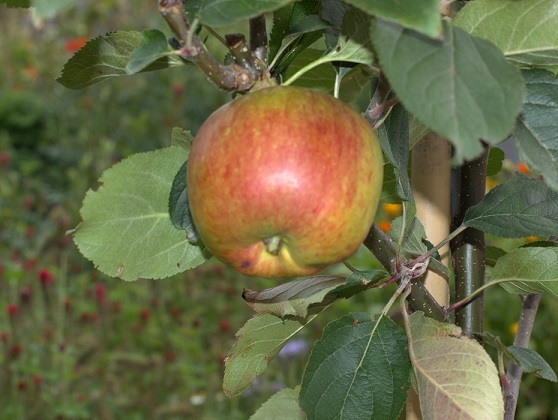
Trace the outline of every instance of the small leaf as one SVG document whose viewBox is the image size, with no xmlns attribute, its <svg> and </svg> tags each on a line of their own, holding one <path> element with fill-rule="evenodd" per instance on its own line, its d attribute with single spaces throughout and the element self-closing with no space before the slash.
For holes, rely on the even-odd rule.
<svg viewBox="0 0 558 420">
<path fill-rule="evenodd" d="M 507 62 L 501 51 L 487 41 L 472 36 L 444 21 L 444 40 L 434 40 L 392 23 L 377 18 L 372 26 L 371 34 L 382 69 L 394 90 L 406 108 L 425 124 L 448 139 L 455 147 L 455 159 L 457 163 L 474 158 L 482 153 L 481 139 L 491 144 L 497 144 L 510 135 L 521 107 L 524 95 L 524 85 L 519 70 Z"/>
<path fill-rule="evenodd" d="M 514 133 L 514 140 L 519 150 L 522 159 L 530 169 L 542 174 L 547 185 L 558 192 L 558 79 L 550 73 L 542 70 L 522 71 L 527 87 L 527 100 L 523 107 L 521 115 L 516 125 Z"/>
<path fill-rule="evenodd" d="M 544 292 L 549 294 L 556 299 L 558 299 L 558 247 L 527 247 L 513 250 L 504 256 L 500 257 L 491 272 L 491 281 L 498 281 L 504 289 L 511 293 L 524 294 L 522 295 Z"/>
<path fill-rule="evenodd" d="M 305 420 L 306 416 L 300 407 L 298 401 L 300 386 L 298 386 L 294 389 L 286 388 L 276 393 L 270 398 L 251 416 L 249 420 L 283 420 L 287 419 L 291 420 Z"/>
<path fill-rule="evenodd" d="M 339 298 L 347 298 L 366 289 L 375 285 L 378 281 L 386 276 L 386 272 L 378 270 L 366 280 L 358 275 L 349 277 L 324 275 L 311 277 L 285 283 L 279 286 L 261 291 L 244 290 L 243 297 L 249 305 L 259 314 L 267 313 L 283 318 L 287 316 L 293 316 L 304 319 L 311 313 L 324 308 Z"/>
<path fill-rule="evenodd" d="M 127 75 L 126 66 L 134 50 L 141 45 L 142 38 L 140 32 L 130 31 L 117 31 L 93 39 L 87 42 L 79 51 L 75 53 L 65 65 L 60 76 L 57 81 L 67 88 L 74 89 L 82 89 L 112 77 Z M 167 63 L 156 61 L 142 71 L 150 71 L 168 67 Z"/>
<path fill-rule="evenodd" d="M 353 313 L 338 320 L 332 322 L 325 328 L 322 339 L 315 344 L 309 359 L 302 381 L 299 403 L 310 419 L 337 418 L 358 419 L 384 418 L 389 419 L 398 417 L 406 401 L 411 368 L 406 349 L 407 343 L 404 332 L 394 323 L 385 317 L 371 319 L 368 313 Z"/>
<path fill-rule="evenodd" d="M 493 246 L 486 246 L 485 250 L 486 258 L 486 264 L 493 267 L 496 263 L 498 259 L 505 255 L 506 255 L 506 251 L 500 248 Z"/>
<path fill-rule="evenodd" d="M 546 68 L 554 72 L 558 72 L 558 20 L 558 13 L 555 0 L 476 0 L 466 4 L 456 16 L 453 23 L 476 36 L 489 40 L 501 49 L 509 60 L 523 67 L 539 67 Z"/>
<path fill-rule="evenodd" d="M 185 155 L 181 148 L 170 147 L 161 150 L 133 155 L 104 172 L 99 181 L 103 185 L 96 191 L 89 191 L 86 195 L 80 213 L 83 220 L 76 229 L 74 239 L 81 253 L 95 264 L 101 271 L 110 276 L 117 276 L 125 280 L 135 280 L 141 277 L 154 279 L 166 277 L 196 266 L 206 261 L 207 255 L 202 248 L 190 244 L 182 231 L 174 228 L 169 217 L 168 200 L 173 178 L 184 161 Z"/>
<path fill-rule="evenodd" d="M 412 0 L 402 0 L 395 2 L 391 0 L 346 0 L 347 3 L 356 6 L 369 14 L 386 20 L 395 22 L 403 26 L 423 33 L 431 37 L 435 37 L 439 36 L 442 29 L 439 8 L 439 1 L 435 0 L 423 0 L 419 2 Z"/>
<path fill-rule="evenodd" d="M 239 395 L 250 388 L 255 378 L 260 375 L 266 370 L 268 362 L 274 359 L 288 340 L 301 330 L 305 325 L 313 320 L 316 315 L 309 318 L 305 324 L 295 320 L 287 319 L 283 320 L 273 315 L 265 314 L 253 317 L 236 334 L 237 340 L 225 359 L 225 370 L 223 382 L 223 390 L 229 398 Z"/>
<path fill-rule="evenodd" d="M 519 362 L 518 365 L 526 372 L 532 373 L 541 378 L 554 382 L 558 381 L 556 374 L 550 365 L 542 357 L 542 356 L 532 349 L 520 347 L 513 345 L 507 347 L 508 352 Z"/>
<path fill-rule="evenodd" d="M 404 315 L 409 343 L 409 352 L 415 375 L 422 414 L 423 418 L 442 419 L 503 419 L 504 407 L 497 369 L 489 356 L 477 341 L 461 335 L 461 329 L 453 324 L 441 323 L 425 316 L 422 312 L 416 312 L 408 316 Z"/>
<path fill-rule="evenodd" d="M 183 148 L 189 155 L 192 145 L 194 138 L 189 130 L 185 130 L 179 127 L 173 127 L 171 135 L 171 146 L 175 146 Z"/>
<path fill-rule="evenodd" d="M 187 161 L 181 166 L 174 179 L 169 196 L 169 215 L 174 227 L 186 231 L 186 237 L 191 244 L 196 244 L 201 240 L 194 225 L 190 210 L 188 201 L 186 175 L 187 169 Z"/>
<path fill-rule="evenodd" d="M 390 113 L 384 122 L 379 128 L 378 135 L 381 145 L 385 155 L 394 166 L 396 181 L 396 189 L 397 193 L 403 200 L 414 201 L 411 190 L 410 182 L 408 174 L 409 150 L 409 130 L 407 114 L 404 108 L 399 103 L 392 108 Z"/>
<path fill-rule="evenodd" d="M 487 161 L 486 176 L 494 176 L 499 173 L 502 167 L 503 162 L 505 158 L 505 153 L 500 149 L 496 147 L 491 147 L 489 153 Z"/>
<path fill-rule="evenodd" d="M 542 236 L 555 235 L 558 230 L 558 192 L 549 189 L 547 185 L 541 180 L 531 179 L 516 172 L 510 181 L 501 184 L 489 191 L 487 195 L 477 204 L 466 211 L 463 224 L 500 237 L 509 238 L 513 237 Z"/>
<path fill-rule="evenodd" d="M 202 24 L 209 26 L 228 26 L 243 20 L 255 17 L 266 12 L 270 12 L 293 2 L 295 0 L 255 0 L 238 2 L 238 0 L 205 0 L 198 10 L 198 16 Z"/>
<path fill-rule="evenodd" d="M 156 62 L 161 68 L 172 65 L 172 59 L 175 55 L 175 53 L 168 43 L 165 35 L 160 30 L 146 30 L 141 33 L 141 45 L 136 48 L 131 54 L 125 69 L 128 74 L 134 74 L 144 70 L 150 65 Z M 182 63 L 176 61 L 177 65 Z"/>
</svg>

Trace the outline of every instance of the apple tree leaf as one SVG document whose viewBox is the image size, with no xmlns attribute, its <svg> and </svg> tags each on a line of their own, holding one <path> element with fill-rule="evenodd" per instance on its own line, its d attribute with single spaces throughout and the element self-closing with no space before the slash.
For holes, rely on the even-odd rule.
<svg viewBox="0 0 558 420">
<path fill-rule="evenodd" d="M 205 0 L 198 3 L 201 3 L 197 11 L 197 15 L 201 23 L 208 26 L 228 26 L 243 20 L 255 17 L 266 12 L 270 12 L 291 3 L 295 0 L 252 0 L 248 1 L 228 0 Z"/>
<path fill-rule="evenodd" d="M 267 313 L 283 318 L 287 316 L 293 316 L 304 320 L 308 315 L 324 308 L 338 299 L 350 297 L 373 286 L 387 275 L 386 271 L 377 270 L 366 273 L 366 278 L 358 274 L 349 277 L 328 275 L 315 276 L 289 282 L 261 291 L 244 290 L 243 297 L 249 305 L 259 314 Z"/>
<path fill-rule="evenodd" d="M 515 128 L 514 140 L 519 150 L 522 159 L 530 169 L 542 174 L 546 183 L 554 190 L 558 192 L 558 79 L 549 72 L 541 70 L 525 70 L 523 74 L 527 88 L 527 99 Z"/>
<path fill-rule="evenodd" d="M 554 72 L 558 72 L 558 20 L 558 13 L 555 0 L 476 0 L 466 4 L 455 17 L 453 23 L 474 35 L 488 40 L 500 48 L 509 60 L 522 67 L 532 67 L 545 68 Z"/>
<path fill-rule="evenodd" d="M 300 407 L 298 401 L 300 390 L 300 386 L 296 386 L 294 389 L 286 388 L 276 393 L 264 403 L 262 405 L 248 420 L 282 420 L 286 419 L 293 420 L 305 420 L 306 416 Z"/>
<path fill-rule="evenodd" d="M 486 40 L 476 38 L 444 21 L 444 35 L 442 40 L 434 40 L 390 22 L 376 18 L 371 34 L 382 70 L 405 108 L 433 130 L 445 137 L 455 146 L 454 160 L 458 163 L 474 158 L 482 153 L 481 139 L 491 144 L 496 144 L 507 138 L 512 131 L 524 97 L 524 86 L 520 71 L 507 61 L 500 50 Z"/>
<path fill-rule="evenodd" d="M 305 325 L 312 321 L 317 315 L 310 316 L 304 323 L 291 319 L 282 319 L 270 314 L 262 314 L 251 318 L 236 334 L 237 340 L 225 359 L 225 369 L 223 383 L 224 393 L 230 398 L 239 395 L 250 388 L 255 378 L 260 375 L 266 370 L 268 362 L 274 359 L 289 339 L 305 327 Z"/>
<path fill-rule="evenodd" d="M 439 322 L 427 317 L 421 312 L 415 312 L 409 316 L 405 313 L 405 323 L 409 345 L 409 353 L 415 375 L 418 394 L 423 418 L 466 419 L 492 419 L 503 418 L 504 406 L 497 369 L 490 357 L 476 340 L 461 335 L 461 328 L 451 324 Z"/>
<path fill-rule="evenodd" d="M 31 0 L 0 0 L 0 4 L 4 4 L 5 5 L 9 8 L 27 8 L 31 7 Z"/>
<path fill-rule="evenodd" d="M 505 158 L 505 154 L 501 148 L 495 147 L 490 147 L 489 153 L 487 161 L 486 174 L 488 176 L 494 176 L 498 174 L 502 168 L 503 162 Z"/>
<path fill-rule="evenodd" d="M 486 246 L 485 250 L 486 258 L 486 264 L 492 267 L 496 264 L 497 260 L 503 256 L 506 255 L 506 251 L 502 249 L 495 246 Z"/>
<path fill-rule="evenodd" d="M 498 282 L 507 291 L 511 293 L 522 294 L 531 294 L 539 292 L 543 292 L 548 294 L 558 300 L 558 247 L 526 247 L 514 250 L 499 258 L 491 272 L 491 281 Z"/>
<path fill-rule="evenodd" d="M 532 349 L 512 345 L 507 347 L 507 354 L 512 355 L 515 363 L 522 368 L 524 372 L 532 373 L 539 377 L 553 382 L 557 382 L 558 378 L 555 372 L 552 368 L 541 355 Z"/>
<path fill-rule="evenodd" d="M 134 74 L 145 70 L 151 64 L 156 63 L 163 68 L 166 66 L 179 65 L 184 63 L 176 58 L 176 54 L 169 44 L 166 37 L 161 31 L 153 29 L 154 30 L 146 30 L 141 33 L 141 43 L 131 54 L 125 69 L 128 74 Z"/>
<path fill-rule="evenodd" d="M 171 134 L 171 146 L 175 146 L 183 148 L 187 153 L 187 157 L 191 149 L 194 138 L 190 130 L 186 130 L 182 128 L 178 127 L 173 127 Z"/>
<path fill-rule="evenodd" d="M 506 238 L 518 237 L 555 235 L 558 230 L 558 192 L 551 190 L 542 180 L 532 179 L 517 173 L 510 180 L 501 184 L 489 191 L 485 197 L 477 204 L 466 211 L 463 222 L 466 226 L 475 228 L 494 235 Z"/>
<path fill-rule="evenodd" d="M 142 43 L 142 33 L 134 31 L 116 31 L 90 40 L 78 51 L 74 54 L 64 66 L 62 73 L 56 80 L 66 87 L 72 89 L 82 89 L 110 78 L 128 74 L 126 67 L 132 54 Z M 164 60 L 156 60 L 141 71 L 148 71 L 157 70 L 168 67 L 168 62 Z"/>
<path fill-rule="evenodd" d="M 88 190 L 80 212 L 82 221 L 74 231 L 74 239 L 81 253 L 93 262 L 98 269 L 108 275 L 126 280 L 135 280 L 139 278 L 163 278 L 197 266 L 206 261 L 207 255 L 201 247 L 189 243 L 184 232 L 176 229 L 170 219 L 168 209 L 169 195 L 174 176 L 184 162 L 185 154 L 181 148 L 171 147 L 151 152 L 136 154 L 126 159 L 104 172 L 99 180 L 102 186 L 96 191 Z"/>
<path fill-rule="evenodd" d="M 346 0 L 346 3 L 354 6 L 370 14 L 380 18 L 400 24 L 401 26 L 409 28 L 422 33 L 431 37 L 436 37 L 440 35 L 442 28 L 439 7 L 439 1 L 435 0 L 425 0 L 418 2 L 414 0 L 402 0 L 395 2 L 391 0 Z"/>
<path fill-rule="evenodd" d="M 338 418 L 359 419 L 382 418 L 397 418 L 405 404 L 410 383 L 411 366 L 406 348 L 407 342 L 405 334 L 399 326 L 385 316 L 377 316 L 371 319 L 369 313 L 352 313 L 326 325 L 321 339 L 315 345 L 310 356 L 302 381 L 299 403 L 309 419 Z"/>
</svg>

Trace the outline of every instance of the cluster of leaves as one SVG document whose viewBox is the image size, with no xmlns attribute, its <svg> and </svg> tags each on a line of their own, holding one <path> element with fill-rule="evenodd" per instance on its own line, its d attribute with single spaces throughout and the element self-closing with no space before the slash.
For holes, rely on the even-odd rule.
<svg viewBox="0 0 558 420">
<path fill-rule="evenodd" d="M 192 1 L 188 8 L 190 23 L 215 28 L 273 12 L 266 72 L 286 85 L 296 84 L 333 91 L 337 96 L 352 98 L 374 79 L 372 105 L 379 107 L 395 97 L 400 104 L 383 116 L 379 132 L 383 150 L 391 168 L 386 179 L 398 200 L 403 202 L 404 214 L 393 222 L 392 234 L 408 261 L 397 268 L 410 270 L 409 282 L 417 265 L 430 262 L 430 268 L 448 274 L 428 248 L 424 231 L 415 214 L 408 173 L 409 151 L 426 131 L 435 131 L 452 143 L 456 166 L 481 155 L 484 144 L 495 146 L 512 134 L 523 158 L 542 177 L 535 179 L 519 175 L 492 190 L 482 201 L 469 209 L 455 234 L 470 227 L 504 238 L 555 235 L 558 230 L 558 150 L 556 146 L 558 48 L 557 13 L 552 0 L 529 1 L 476 0 L 463 7 L 452 22 L 440 19 L 438 0 L 393 5 L 392 1 L 330 0 L 244 2 L 222 1 Z M 425 417 L 441 416 L 500 417 L 504 410 L 497 370 L 483 348 L 475 341 L 462 335 L 459 328 L 426 318 L 420 311 L 409 316 L 402 306 L 405 331 L 386 317 L 388 306 L 380 315 L 352 314 L 330 324 L 311 355 L 299 389 L 283 391 L 254 415 L 263 417 L 275 410 L 316 418 L 334 416 L 356 418 L 396 418 L 405 403 L 411 370 Z M 178 129 L 169 148 L 132 157 L 104 173 L 102 190 L 88 193 L 81 212 L 83 220 L 74 233 L 81 252 L 107 274 L 129 280 L 165 277 L 197 266 L 209 258 L 201 245 L 192 243 L 191 223 L 181 202 L 186 186 L 179 183 L 172 188 L 176 173 L 182 178 L 190 140 Z M 245 296 L 258 314 L 242 328 L 226 362 L 224 388 L 228 395 L 237 395 L 247 389 L 289 338 L 293 336 L 329 304 L 373 287 L 383 276 L 403 281 L 402 271 L 358 273 L 352 276 L 310 278 Z M 193 63 L 181 49 L 173 49 L 159 30 L 116 32 L 93 39 L 68 62 L 59 80 L 66 87 L 80 89 L 108 78 Z M 551 242 L 499 254 L 486 288 L 499 283 L 512 294 L 543 292 L 558 298 L 558 248 Z M 499 347 L 511 360 L 549 380 L 557 380 L 551 369 L 532 352 L 524 359 L 514 349 Z M 466 371 L 478 394 L 465 385 L 454 387 L 455 377 Z M 171 216 L 167 210 L 169 193 L 171 197 Z M 314 47 L 323 36 L 323 48 Z M 473 398 L 479 405 L 463 404 Z M 245 367 L 258 366 L 253 373 Z M 141 178 L 141 185 L 130 181 Z"/>
</svg>

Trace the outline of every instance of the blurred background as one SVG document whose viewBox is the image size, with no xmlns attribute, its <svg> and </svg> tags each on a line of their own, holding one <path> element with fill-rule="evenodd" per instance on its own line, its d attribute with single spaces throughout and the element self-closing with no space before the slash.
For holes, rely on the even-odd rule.
<svg viewBox="0 0 558 420">
<path fill-rule="evenodd" d="M 274 285 L 268 281 L 243 277 L 212 261 L 194 270 L 167 279 L 126 282 L 104 276 L 80 255 L 66 231 L 80 223 L 79 210 L 86 190 L 97 188 L 100 173 L 131 154 L 169 146 L 172 126 L 195 131 L 210 113 L 230 98 L 213 87 L 193 68 L 178 68 L 109 80 L 81 91 L 70 91 L 55 81 L 66 61 L 89 39 L 118 29 L 139 31 L 154 28 L 169 33 L 153 1 L 80 1 L 47 19 L 27 10 L 0 8 L 0 196 L 0 418 L 18 419 L 77 418 L 151 418 L 246 419 L 275 391 L 299 384 L 310 348 L 328 322 L 351 311 L 379 312 L 394 289 L 372 291 L 338 303 L 324 312 L 285 347 L 278 358 L 270 363 L 268 371 L 242 396 L 229 401 L 222 392 L 223 359 L 234 342 L 234 334 L 253 314 L 241 297 L 243 288 L 260 290 Z M 519 299 L 498 288 L 486 293 L 486 328 L 511 345 L 520 309 Z M 552 400 L 558 393 L 556 385 L 525 374 L 518 419 L 558 418 L 558 409 Z M 544 297 L 531 343 L 556 370 L 558 357 L 553 348 L 558 338 L 558 304 Z M 401 213 L 401 205 L 383 203 L 376 220 L 385 231 L 390 230 L 390 221 Z M 359 268 L 377 268 L 377 262 L 363 249 L 350 262 Z M 529 171 L 523 166 L 505 161 L 504 171 L 488 182 L 491 188 L 515 170 Z M 490 242 L 508 250 L 537 238 L 509 241 L 488 238 Z M 330 271 L 347 272 L 340 265 Z"/>
</svg>

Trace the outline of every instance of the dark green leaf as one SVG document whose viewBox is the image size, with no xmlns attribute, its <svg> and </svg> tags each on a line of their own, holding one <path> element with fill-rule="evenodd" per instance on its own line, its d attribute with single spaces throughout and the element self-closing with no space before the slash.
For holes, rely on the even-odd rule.
<svg viewBox="0 0 558 420">
<path fill-rule="evenodd" d="M 513 345 L 507 347 L 508 352 L 512 355 L 518 363 L 517 364 L 526 372 L 532 373 L 541 378 L 554 382 L 558 381 L 556 374 L 550 365 L 544 360 L 542 356 L 532 349 L 520 347 Z"/>
<path fill-rule="evenodd" d="M 552 296 L 553 298 L 558 299 L 558 248 L 554 247 L 528 247 L 513 250 L 504 256 L 500 257 L 491 272 L 491 281 L 498 281 L 504 289 L 511 293 L 526 295 L 540 292 L 544 292 Z"/>
<path fill-rule="evenodd" d="M 558 79 L 550 73 L 542 70 L 522 71 L 527 87 L 527 99 L 522 110 L 521 116 L 516 125 L 514 139 L 522 159 L 530 169 L 542 174 L 546 183 L 554 190 L 558 192 Z"/>
<path fill-rule="evenodd" d="M 502 167 L 503 160 L 505 159 L 505 153 L 500 149 L 496 147 L 491 147 L 489 153 L 487 162 L 486 175 L 489 176 L 493 176 L 499 173 Z"/>
<path fill-rule="evenodd" d="M 493 246 L 486 246 L 485 250 L 486 258 L 486 264 L 493 267 L 496 263 L 499 258 L 505 255 L 506 255 L 506 251 L 500 248 Z"/>
<path fill-rule="evenodd" d="M 117 31 L 88 41 L 65 65 L 60 76 L 57 81 L 66 87 L 72 89 L 82 89 L 112 77 L 127 75 L 126 66 L 133 51 L 141 45 L 142 40 L 141 33 L 133 31 Z M 157 70 L 169 66 L 157 61 L 143 70 L 145 71 Z"/>
<path fill-rule="evenodd" d="M 185 153 L 181 148 L 171 147 L 161 150 L 133 155 L 104 172 L 100 179 L 102 187 L 95 191 L 89 191 L 84 200 L 80 213 L 83 220 L 75 230 L 74 239 L 81 253 L 95 264 L 101 271 L 110 276 L 116 276 L 126 280 L 135 280 L 139 278 L 163 278 L 197 266 L 209 258 L 202 248 L 189 243 L 184 234 L 173 226 L 169 216 L 168 203 L 173 178 L 185 159 Z"/>
<path fill-rule="evenodd" d="M 291 3 L 295 0 L 252 0 L 248 1 L 228 0 L 205 0 L 202 4 L 198 11 L 198 15 L 202 24 L 209 26 L 228 26 L 240 21 L 258 16 L 266 12 L 270 12 Z"/>
<path fill-rule="evenodd" d="M 404 200 L 413 201 L 410 182 L 408 174 L 409 150 L 409 130 L 407 113 L 401 105 L 398 104 L 392 108 L 390 113 L 382 125 L 378 128 L 378 136 L 385 155 L 394 166 L 396 180 L 396 190 L 398 195 Z"/>
<path fill-rule="evenodd" d="M 188 202 L 186 178 L 187 166 L 187 160 L 181 167 L 175 176 L 169 196 L 169 215 L 174 227 L 186 231 L 186 236 L 189 242 L 193 244 L 199 243 L 200 239 L 193 222 Z"/>
<path fill-rule="evenodd" d="M 165 35 L 160 30 L 146 30 L 141 33 L 141 45 L 131 53 L 129 61 L 126 66 L 126 72 L 129 74 L 134 74 L 144 70 L 150 65 L 155 64 L 159 67 L 162 68 L 172 65 L 173 61 L 171 60 L 175 53 L 168 43 Z M 176 64 L 181 63 L 175 60 Z"/>
<path fill-rule="evenodd" d="M 395 175 L 395 167 L 389 162 L 384 164 L 384 174 L 382 192 L 380 199 L 381 202 L 390 203 L 401 204 L 401 197 L 397 194 L 397 187 L 398 181 Z"/>
<path fill-rule="evenodd" d="M 322 339 L 315 344 L 307 365 L 302 381 L 299 403 L 309 419 L 344 418 L 355 420 L 377 418 L 393 419 L 398 417 L 406 401 L 411 367 L 406 349 L 407 343 L 405 333 L 394 323 L 385 317 L 371 319 L 368 313 L 353 313 L 329 324 L 325 329 Z"/>
<path fill-rule="evenodd" d="M 294 389 L 286 388 L 276 393 L 265 402 L 248 420 L 306 420 L 306 417 L 299 405 L 298 400 L 300 390 L 300 386 L 298 386 Z"/>
<path fill-rule="evenodd" d="M 223 390 L 229 398 L 239 395 L 250 388 L 255 378 L 266 370 L 268 362 L 274 359 L 288 340 L 301 330 L 307 323 L 314 319 L 316 314 L 305 323 L 289 319 L 283 320 L 273 315 L 265 314 L 256 316 L 248 321 L 236 334 L 237 340 L 225 359 L 225 370 L 223 382 Z"/>
<path fill-rule="evenodd" d="M 353 5 L 370 14 L 386 20 L 395 22 L 403 26 L 423 33 L 431 37 L 435 37 L 439 36 L 442 30 L 438 0 L 424 0 L 420 1 L 412 0 L 401 0 L 397 1 L 389 0 L 346 0 L 346 3 Z"/>
<path fill-rule="evenodd" d="M 558 230 L 558 192 L 551 190 L 542 180 L 532 179 L 516 173 L 510 181 L 501 184 L 494 188 L 476 205 L 469 208 L 465 214 L 463 224 L 500 237 L 509 238 L 513 237 L 542 236 L 555 235 Z"/>
<path fill-rule="evenodd" d="M 405 108 L 434 130 L 448 139 L 455 147 L 455 159 L 457 163 L 474 158 L 482 153 L 481 139 L 491 144 L 496 144 L 508 137 L 512 130 L 524 96 L 524 85 L 519 70 L 507 62 L 501 51 L 487 41 L 472 36 L 444 21 L 444 40 L 434 40 L 392 23 L 376 19 L 371 32 L 382 69 Z"/>
<path fill-rule="evenodd" d="M 466 4 L 457 15 L 453 23 L 476 36 L 489 40 L 501 49 L 509 60 L 522 67 L 541 67 L 558 73 L 558 12 L 555 0 L 475 0 Z"/>
<path fill-rule="evenodd" d="M 321 17 L 325 20 L 330 23 L 330 27 L 324 30 L 324 39 L 327 50 L 331 50 L 337 45 L 344 17 L 346 13 L 351 7 L 339 0 L 322 0 L 322 6 Z"/>
</svg>

